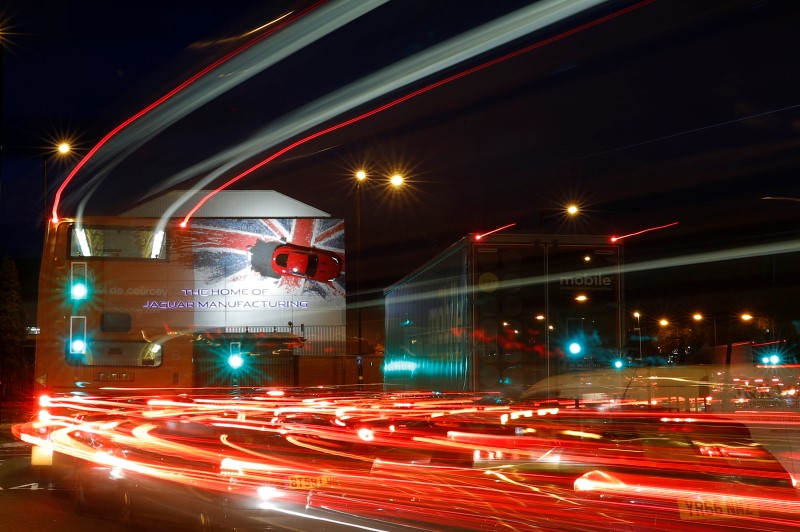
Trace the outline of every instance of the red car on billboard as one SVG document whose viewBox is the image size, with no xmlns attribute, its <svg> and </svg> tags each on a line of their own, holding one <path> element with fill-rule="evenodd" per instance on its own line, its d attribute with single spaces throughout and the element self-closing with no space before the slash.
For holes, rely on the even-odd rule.
<svg viewBox="0 0 800 532">
<path fill-rule="evenodd" d="M 295 245 L 290 243 L 286 243 L 276 247 L 272 254 L 272 268 L 275 273 L 282 275 L 291 275 L 324 282 L 335 280 L 341 274 L 341 259 L 335 254 L 325 250 Z"/>
</svg>

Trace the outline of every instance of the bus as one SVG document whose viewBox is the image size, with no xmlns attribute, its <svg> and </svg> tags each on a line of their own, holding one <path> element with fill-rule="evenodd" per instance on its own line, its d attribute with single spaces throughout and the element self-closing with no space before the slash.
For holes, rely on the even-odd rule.
<svg viewBox="0 0 800 532">
<path fill-rule="evenodd" d="M 800 367 L 795 364 L 754 364 L 736 363 L 731 365 L 719 364 L 672 366 L 635 366 L 563 373 L 543 379 L 527 388 L 518 398 L 524 400 L 554 400 L 572 402 L 580 406 L 620 409 L 642 409 L 655 411 L 704 412 L 777 411 L 800 412 Z"/>
<path fill-rule="evenodd" d="M 330 351 L 330 345 L 342 345 L 345 334 L 345 265 L 343 220 L 322 217 L 242 218 L 197 217 L 189 228 L 179 228 L 177 218 L 160 231 L 158 217 L 113 216 L 76 219 L 66 218 L 50 223 L 46 234 L 39 282 L 38 323 L 34 383 L 35 395 L 84 392 L 91 393 L 113 388 L 189 388 L 219 386 L 284 386 L 297 384 L 296 352 Z"/>
</svg>

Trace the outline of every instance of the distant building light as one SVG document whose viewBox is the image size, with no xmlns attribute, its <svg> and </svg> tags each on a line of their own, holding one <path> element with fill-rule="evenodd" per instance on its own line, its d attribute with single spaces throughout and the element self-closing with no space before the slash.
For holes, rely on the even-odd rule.
<svg viewBox="0 0 800 532">
<path fill-rule="evenodd" d="M 30 326 L 26 328 L 27 334 L 32 335 L 37 335 L 41 333 L 41 331 L 39 327 L 34 326 Z"/>
<path fill-rule="evenodd" d="M 414 361 L 400 360 L 396 360 L 386 363 L 384 366 L 384 371 L 387 372 L 400 371 L 404 371 L 413 373 L 417 369 L 418 365 Z"/>
</svg>

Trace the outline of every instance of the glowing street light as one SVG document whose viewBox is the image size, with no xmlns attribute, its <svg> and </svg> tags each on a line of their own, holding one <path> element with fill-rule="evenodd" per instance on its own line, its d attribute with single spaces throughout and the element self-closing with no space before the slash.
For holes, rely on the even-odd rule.
<svg viewBox="0 0 800 532">
<path fill-rule="evenodd" d="M 363 384 L 363 326 L 361 302 L 360 277 L 361 261 L 361 216 L 362 190 L 369 177 L 365 169 L 359 169 L 354 174 L 356 181 L 356 253 L 355 284 L 356 290 L 357 324 L 358 350 L 357 358 L 358 382 L 359 386 Z M 404 185 L 405 179 L 401 174 L 395 173 L 389 178 L 389 182 L 396 190 Z"/>
<path fill-rule="evenodd" d="M 362 313 L 360 301 L 360 276 L 361 254 L 361 204 L 362 186 L 368 177 L 365 170 L 359 170 L 355 173 L 356 183 L 356 264 L 355 275 L 356 295 L 357 317 L 357 335 L 358 349 L 356 362 L 357 362 L 358 385 L 363 385 L 363 364 Z"/>
<path fill-rule="evenodd" d="M 47 167 L 48 159 L 48 155 L 45 155 L 43 159 L 43 181 L 42 192 L 43 212 L 46 218 L 47 216 L 47 175 L 48 171 Z M 59 157 L 64 157 L 71 153 L 71 147 L 69 143 L 64 141 L 57 144 L 51 152 L 54 153 Z"/>
<path fill-rule="evenodd" d="M 714 356 L 716 356 L 717 338 L 717 333 L 716 318 L 712 317 L 710 319 L 712 320 L 714 336 Z M 696 313 L 693 315 L 693 319 L 698 322 L 707 319 L 700 313 Z"/>
<path fill-rule="evenodd" d="M 641 320 L 641 315 L 638 311 L 634 311 L 633 315 L 637 320 L 637 326 L 639 341 L 639 358 L 641 361 L 642 355 L 642 336 L 641 323 L 640 318 Z"/>
<path fill-rule="evenodd" d="M 733 330 L 737 322 L 735 316 L 731 315 L 728 320 L 727 333 L 727 338 L 726 363 L 725 361 L 726 367 L 729 367 L 731 362 L 733 338 Z M 746 311 L 738 316 L 740 322 L 750 322 L 755 317 Z"/>
<path fill-rule="evenodd" d="M 578 216 L 580 212 L 579 207 L 575 204 L 564 205 L 561 209 L 543 209 L 540 213 L 540 233 L 544 233 L 544 220 L 547 218 L 558 215 L 567 216 L 565 217 L 573 218 Z M 546 215 L 545 213 L 551 213 Z"/>
</svg>

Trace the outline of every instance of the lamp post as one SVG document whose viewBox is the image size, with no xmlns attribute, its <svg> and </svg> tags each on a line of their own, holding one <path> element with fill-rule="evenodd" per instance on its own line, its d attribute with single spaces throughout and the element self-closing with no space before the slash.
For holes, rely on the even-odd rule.
<svg viewBox="0 0 800 532">
<path fill-rule="evenodd" d="M 3 129 L 2 125 L 3 123 L 4 109 L 3 105 L 4 99 L 3 97 L 4 93 L 4 54 L 5 42 L 4 35 L 5 31 L 4 22 L 0 20 L 0 160 L 2 160 L 3 150 Z M 2 164 L 0 164 L 0 198 L 2 195 L 2 172 L 1 174 Z M 0 378 L 2 378 L 1 373 Z"/>
<path fill-rule="evenodd" d="M 358 382 L 359 386 L 363 385 L 363 351 L 362 328 L 362 311 L 360 301 L 360 273 L 361 251 L 361 207 L 362 185 L 366 180 L 367 176 L 365 171 L 360 170 L 355 173 L 356 181 L 356 282 L 357 330 L 357 337 L 358 347 L 357 358 Z"/>
<path fill-rule="evenodd" d="M 47 185 L 48 163 L 49 153 L 44 156 L 43 163 L 43 174 L 42 197 L 42 205 L 45 218 L 47 218 Z M 57 145 L 53 151 L 57 156 L 61 157 L 65 156 L 71 152 L 71 147 L 69 143 L 65 142 L 62 142 Z"/>
<path fill-rule="evenodd" d="M 680 340 L 677 335 L 678 333 L 677 324 L 675 327 L 675 336 L 667 339 L 666 348 L 669 352 L 667 355 L 667 364 L 673 363 L 676 361 L 676 357 L 673 354 L 675 342 L 676 338 L 680 344 Z M 671 323 L 667 318 L 663 318 L 659 320 L 659 326 L 661 327 L 665 334 L 670 334 L 670 327 Z"/>
<path fill-rule="evenodd" d="M 715 317 L 711 317 L 713 327 L 713 331 L 714 347 L 713 346 L 714 354 L 714 359 L 716 363 L 717 341 L 717 330 L 716 319 Z M 692 318 L 696 321 L 702 321 L 707 318 L 700 313 L 695 313 Z"/>
<path fill-rule="evenodd" d="M 722 411 L 727 411 L 731 408 L 730 401 L 730 389 L 733 384 L 730 370 L 732 361 L 733 341 L 733 336 L 732 332 L 734 321 L 734 317 L 730 316 L 728 320 L 727 333 L 727 340 L 726 353 L 724 367 L 724 383 L 722 401 Z M 748 322 L 754 317 L 746 311 L 739 316 L 740 321 Z"/>
<path fill-rule="evenodd" d="M 368 176 L 365 170 L 359 170 L 355 172 L 356 186 L 356 262 L 355 277 L 357 316 L 357 330 L 358 352 L 356 357 L 358 382 L 360 388 L 363 384 L 363 334 L 362 330 L 363 326 L 362 314 L 360 280 L 361 258 L 361 205 L 362 201 L 363 187 L 368 180 Z M 395 173 L 389 179 L 390 185 L 395 188 L 399 188 L 404 185 L 405 179 L 401 174 Z"/>
<path fill-rule="evenodd" d="M 642 347 L 642 334 L 640 318 L 641 320 L 641 315 L 638 311 L 634 311 L 633 315 L 637 320 L 638 341 L 639 345 L 639 360 L 641 361 L 643 356 Z"/>
</svg>

